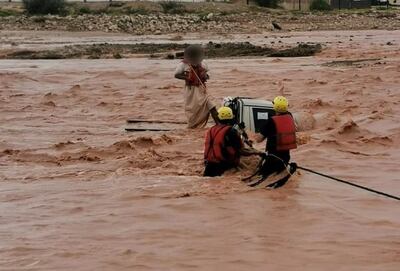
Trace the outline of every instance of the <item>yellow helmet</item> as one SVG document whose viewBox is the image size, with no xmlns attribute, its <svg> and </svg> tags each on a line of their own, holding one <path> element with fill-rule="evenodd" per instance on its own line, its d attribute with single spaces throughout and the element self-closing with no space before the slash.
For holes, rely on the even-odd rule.
<svg viewBox="0 0 400 271">
<path fill-rule="evenodd" d="M 218 118 L 221 120 L 232 120 L 234 117 L 232 109 L 230 107 L 226 107 L 224 106 L 225 107 L 220 107 L 218 110 Z"/>
<path fill-rule="evenodd" d="M 275 111 L 279 113 L 284 113 L 288 111 L 288 101 L 285 97 L 281 96 L 277 96 L 273 101 L 273 106 Z"/>
</svg>

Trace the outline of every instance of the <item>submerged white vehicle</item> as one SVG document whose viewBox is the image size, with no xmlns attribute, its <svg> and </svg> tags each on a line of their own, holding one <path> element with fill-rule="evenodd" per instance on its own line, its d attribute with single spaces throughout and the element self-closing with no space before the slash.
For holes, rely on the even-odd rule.
<svg viewBox="0 0 400 271">
<path fill-rule="evenodd" d="M 253 132 L 258 133 L 263 125 L 266 123 L 269 118 L 275 115 L 272 102 L 270 101 L 255 99 L 244 97 L 235 97 L 237 98 L 225 97 L 223 103 L 223 105 L 231 108 L 232 109 L 236 119 L 236 123 L 243 129 L 244 128 Z"/>
</svg>

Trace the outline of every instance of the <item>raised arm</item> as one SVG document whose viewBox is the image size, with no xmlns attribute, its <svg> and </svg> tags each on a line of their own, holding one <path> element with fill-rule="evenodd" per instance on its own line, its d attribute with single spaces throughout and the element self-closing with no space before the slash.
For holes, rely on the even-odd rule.
<svg viewBox="0 0 400 271">
<path fill-rule="evenodd" d="M 188 73 L 185 68 L 185 64 L 181 62 L 177 67 L 175 71 L 175 75 L 174 73 L 175 78 L 182 80 L 186 80 L 187 78 Z"/>
<path fill-rule="evenodd" d="M 181 73 L 175 73 L 175 77 L 176 79 L 185 80 L 187 79 L 187 72 L 183 72 Z"/>
</svg>

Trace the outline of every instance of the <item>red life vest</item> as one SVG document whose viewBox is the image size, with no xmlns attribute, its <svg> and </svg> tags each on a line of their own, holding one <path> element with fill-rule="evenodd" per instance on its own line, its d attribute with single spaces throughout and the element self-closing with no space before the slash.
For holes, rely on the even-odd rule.
<svg viewBox="0 0 400 271">
<path fill-rule="evenodd" d="M 240 155 L 238 150 L 231 146 L 225 146 L 225 137 L 232 127 L 228 125 L 219 124 L 214 126 L 207 131 L 206 136 L 204 156 L 205 161 L 212 163 L 217 163 L 226 162 L 234 164 L 236 166 L 240 163 Z"/>
<path fill-rule="evenodd" d="M 195 66 L 186 60 L 183 60 L 183 63 L 187 64 L 189 67 L 189 71 L 188 76 L 186 80 L 187 85 L 192 86 L 199 86 L 203 84 L 205 84 L 207 76 L 207 72 L 203 65 L 201 64 Z M 200 81 L 199 79 L 200 77 Z"/>
<path fill-rule="evenodd" d="M 286 151 L 297 148 L 296 137 L 296 129 L 295 124 L 293 118 L 290 114 L 284 114 L 286 115 L 281 115 L 273 116 L 272 118 L 274 122 L 276 128 L 277 136 L 277 148 L 276 146 L 277 151 Z"/>
</svg>

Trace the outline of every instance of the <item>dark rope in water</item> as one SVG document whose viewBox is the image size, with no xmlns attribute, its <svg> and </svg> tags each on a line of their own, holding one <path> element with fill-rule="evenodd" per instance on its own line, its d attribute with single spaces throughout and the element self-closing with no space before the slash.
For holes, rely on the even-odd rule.
<svg viewBox="0 0 400 271">
<path fill-rule="evenodd" d="M 311 169 L 306 168 L 299 166 L 298 165 L 298 169 L 302 169 L 302 170 L 310 172 L 323 177 L 337 181 L 345 184 L 359 188 L 370 192 L 374 193 L 390 198 L 400 201 L 400 197 L 392 195 L 379 191 L 363 186 L 347 181 L 337 178 L 321 173 L 315 171 Z"/>
</svg>

